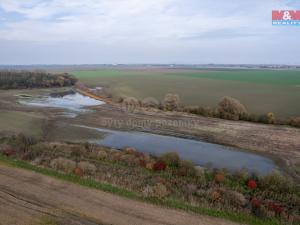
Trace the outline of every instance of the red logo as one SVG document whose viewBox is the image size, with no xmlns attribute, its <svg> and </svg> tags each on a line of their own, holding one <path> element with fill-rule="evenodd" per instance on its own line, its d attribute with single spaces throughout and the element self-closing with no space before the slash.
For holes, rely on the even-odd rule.
<svg viewBox="0 0 300 225">
<path fill-rule="evenodd" d="M 273 22 L 275 20 L 283 20 L 287 21 L 294 20 L 300 20 L 300 10 L 273 10 L 272 13 L 272 18 Z"/>
</svg>

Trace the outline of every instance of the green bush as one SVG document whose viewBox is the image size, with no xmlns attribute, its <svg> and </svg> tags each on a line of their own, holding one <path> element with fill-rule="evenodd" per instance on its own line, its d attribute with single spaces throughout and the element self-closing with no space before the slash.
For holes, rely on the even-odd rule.
<svg viewBox="0 0 300 225">
<path fill-rule="evenodd" d="M 186 160 L 182 160 L 181 162 L 180 160 L 178 171 L 179 171 L 179 175 L 186 176 L 195 176 L 196 174 L 196 169 L 194 167 L 193 163 L 190 161 Z"/>
<path fill-rule="evenodd" d="M 175 152 L 168 152 L 170 153 L 166 153 L 160 156 L 161 161 L 162 161 L 168 165 L 168 166 L 173 167 L 178 167 L 179 165 L 180 158 L 179 157 L 177 153 Z"/>
<path fill-rule="evenodd" d="M 263 177 L 260 177 L 258 182 L 259 186 L 262 190 L 266 190 L 275 192 L 280 193 L 290 193 L 293 185 L 292 185 L 291 181 L 279 174 L 274 172 L 274 173 L 271 174 Z"/>
</svg>

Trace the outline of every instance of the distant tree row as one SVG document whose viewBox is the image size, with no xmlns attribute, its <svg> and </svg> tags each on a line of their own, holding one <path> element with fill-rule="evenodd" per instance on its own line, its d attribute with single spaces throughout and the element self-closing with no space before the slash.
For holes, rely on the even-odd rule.
<svg viewBox="0 0 300 225">
<path fill-rule="evenodd" d="M 172 111 L 185 112 L 200 115 L 202 116 L 220 118 L 230 120 L 240 120 L 252 122 L 269 124 L 288 125 L 296 127 L 300 127 L 300 117 L 288 118 L 276 118 L 274 113 L 270 112 L 266 114 L 260 115 L 253 114 L 248 112 L 245 106 L 238 100 L 234 98 L 227 96 L 223 97 L 216 108 L 196 106 L 185 106 L 180 103 L 180 99 L 178 94 L 166 94 L 166 95 L 162 102 L 160 102 L 153 98 L 149 97 L 141 101 L 133 97 L 121 98 L 117 101 L 127 107 L 125 109 L 134 110 L 139 107 L 154 108 L 167 111 Z"/>
<path fill-rule="evenodd" d="M 186 112 L 204 116 L 220 118 L 230 120 L 240 120 L 259 123 L 270 124 L 284 125 L 288 125 L 296 127 L 300 127 L 300 117 L 290 118 L 276 118 L 274 113 L 270 112 L 266 114 L 258 115 L 250 113 L 246 110 L 245 106 L 239 102 L 239 100 L 233 98 L 228 96 L 224 96 L 221 100 L 218 105 L 215 109 L 208 107 L 194 106 L 196 107 L 184 107 L 184 111 Z"/>
<path fill-rule="evenodd" d="M 0 70 L 0 89 L 15 89 L 34 88 L 38 88 L 59 87 L 70 86 L 74 85 L 77 81 L 75 77 L 66 73 L 58 74 L 53 74 L 42 71 L 27 71 L 5 70 Z"/>
</svg>

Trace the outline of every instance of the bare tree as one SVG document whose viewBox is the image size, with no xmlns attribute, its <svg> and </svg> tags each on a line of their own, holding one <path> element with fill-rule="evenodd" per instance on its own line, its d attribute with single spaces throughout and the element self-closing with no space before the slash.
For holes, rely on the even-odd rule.
<svg viewBox="0 0 300 225">
<path fill-rule="evenodd" d="M 32 88 L 55 87 L 70 86 L 74 85 L 77 81 L 75 77 L 71 75 L 66 73 L 60 74 L 52 74 L 42 71 L 26 71 L 6 70 L 0 70 L 0 88 L 5 89 L 11 89 Z"/>
<path fill-rule="evenodd" d="M 171 93 L 167 94 L 166 95 L 163 101 L 163 105 L 166 110 L 171 110 L 169 111 L 177 110 L 179 108 L 180 100 L 180 99 L 178 94 L 169 94 Z"/>
<path fill-rule="evenodd" d="M 238 100 L 231 97 L 225 96 L 225 98 L 224 96 L 220 102 L 219 102 L 217 110 L 221 117 L 226 119 L 239 120 L 241 115 L 247 114 L 247 111 L 244 105 L 241 104 Z"/>
</svg>

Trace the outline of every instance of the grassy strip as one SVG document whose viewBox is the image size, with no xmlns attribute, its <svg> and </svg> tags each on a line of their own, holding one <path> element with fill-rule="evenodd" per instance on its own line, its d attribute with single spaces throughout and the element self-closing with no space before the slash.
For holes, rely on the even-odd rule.
<svg viewBox="0 0 300 225">
<path fill-rule="evenodd" d="M 192 212 L 199 214 L 206 215 L 214 217 L 222 218 L 230 220 L 234 222 L 252 225 L 274 225 L 281 224 L 276 220 L 263 220 L 249 215 L 238 213 L 229 212 L 216 210 L 215 209 L 203 208 L 190 205 L 184 202 L 172 199 L 145 198 L 134 192 L 126 190 L 126 189 L 113 186 L 109 184 L 101 183 L 91 179 L 79 177 L 71 174 L 65 174 L 49 169 L 38 167 L 31 164 L 27 162 L 16 159 L 11 159 L 5 156 L 0 155 L 0 161 L 10 166 L 29 170 L 45 175 L 74 183 L 91 188 L 96 189 L 115 194 L 120 196 L 125 197 L 136 200 L 147 202 L 158 205 L 181 210 Z"/>
</svg>

